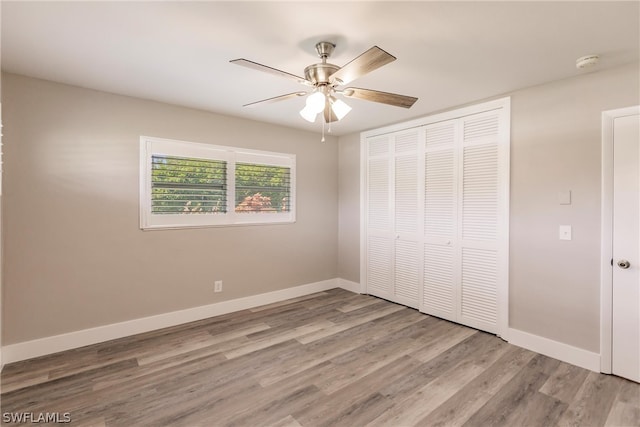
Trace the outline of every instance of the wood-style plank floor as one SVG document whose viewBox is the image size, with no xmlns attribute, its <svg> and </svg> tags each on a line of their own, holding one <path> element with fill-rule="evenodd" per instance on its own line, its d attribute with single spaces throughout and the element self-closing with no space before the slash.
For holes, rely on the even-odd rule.
<svg viewBox="0 0 640 427">
<path fill-rule="evenodd" d="M 2 415 L 9 413 L 69 413 L 73 426 L 450 426 L 640 426 L 640 385 L 617 377 L 594 373 L 511 345 L 494 336 L 419 313 L 415 310 L 375 298 L 336 289 L 300 298 L 8 365 L 2 370 Z"/>
</svg>

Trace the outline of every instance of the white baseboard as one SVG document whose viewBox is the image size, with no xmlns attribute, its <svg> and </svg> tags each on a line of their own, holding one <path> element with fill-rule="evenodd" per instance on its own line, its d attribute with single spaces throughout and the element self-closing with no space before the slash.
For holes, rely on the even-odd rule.
<svg viewBox="0 0 640 427">
<path fill-rule="evenodd" d="M 361 290 L 360 284 L 355 282 L 340 278 L 337 279 L 338 283 L 338 287 L 354 293 L 358 293 L 358 294 L 362 293 Z"/>
<path fill-rule="evenodd" d="M 508 334 L 508 339 L 509 343 L 553 358 L 596 372 L 600 372 L 600 354 L 566 344 L 516 329 L 510 328 Z"/>
<path fill-rule="evenodd" d="M 9 345 L 2 347 L 2 362 L 10 363 L 89 345 L 172 326 L 178 325 L 207 318 L 277 302 L 339 287 L 339 279 L 328 280 L 231 300 L 127 321 L 43 338 Z"/>
</svg>

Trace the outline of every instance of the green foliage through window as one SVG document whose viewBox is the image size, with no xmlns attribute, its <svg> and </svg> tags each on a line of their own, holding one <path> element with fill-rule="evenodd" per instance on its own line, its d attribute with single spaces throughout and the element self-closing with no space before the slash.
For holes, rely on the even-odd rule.
<svg viewBox="0 0 640 427">
<path fill-rule="evenodd" d="M 227 213 L 227 186 L 226 182 L 227 166 L 226 161 L 186 158 L 158 155 L 152 155 L 152 185 L 151 200 L 152 214 L 158 214 Z"/>
</svg>

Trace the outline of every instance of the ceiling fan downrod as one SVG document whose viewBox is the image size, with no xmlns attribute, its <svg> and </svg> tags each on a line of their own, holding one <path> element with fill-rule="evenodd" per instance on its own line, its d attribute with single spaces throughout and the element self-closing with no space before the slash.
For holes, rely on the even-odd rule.
<svg viewBox="0 0 640 427">
<path fill-rule="evenodd" d="M 307 66 L 304 71 L 305 78 L 317 87 L 321 85 L 328 85 L 330 76 L 340 69 L 337 65 L 331 64 L 326 62 L 335 48 L 335 44 L 328 42 L 320 42 L 316 44 L 316 50 L 322 62 Z"/>
</svg>

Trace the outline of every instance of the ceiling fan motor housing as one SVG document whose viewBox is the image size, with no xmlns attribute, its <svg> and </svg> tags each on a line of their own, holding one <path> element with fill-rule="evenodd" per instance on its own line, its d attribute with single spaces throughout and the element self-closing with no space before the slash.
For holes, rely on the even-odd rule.
<svg viewBox="0 0 640 427">
<path fill-rule="evenodd" d="M 304 69 L 305 78 L 310 81 L 315 85 L 324 84 L 329 84 L 329 77 L 341 68 L 333 64 L 325 63 L 317 63 L 319 64 L 314 64 L 307 67 Z"/>
</svg>

